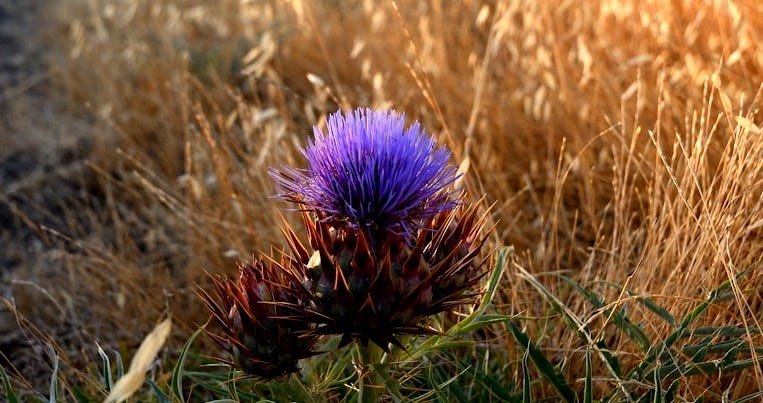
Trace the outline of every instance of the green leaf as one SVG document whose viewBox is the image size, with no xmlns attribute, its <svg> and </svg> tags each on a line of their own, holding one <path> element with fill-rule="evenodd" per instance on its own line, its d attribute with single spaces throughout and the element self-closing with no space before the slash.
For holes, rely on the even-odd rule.
<svg viewBox="0 0 763 403">
<path fill-rule="evenodd" d="M 556 370 L 537 347 L 530 341 L 528 336 L 523 332 L 512 322 L 508 322 L 509 329 L 516 340 L 519 346 L 523 347 L 539 371 L 547 380 L 564 400 L 568 402 L 574 402 L 576 399 L 576 395 L 562 374 Z"/>
<path fill-rule="evenodd" d="M 10 379 L 2 365 L 0 365 L 0 377 L 2 377 L 2 381 L 8 403 L 18 403 L 19 400 L 14 391 L 11 384 Z"/>
<path fill-rule="evenodd" d="M 444 391 L 446 386 L 450 396 L 446 395 L 443 393 L 439 393 L 444 399 L 454 395 L 459 401 L 465 402 L 469 402 L 470 400 L 461 386 L 461 385 L 457 380 L 462 378 L 471 368 L 471 366 L 467 366 L 458 376 L 452 377 L 445 382 L 436 386 L 436 390 L 440 391 Z M 437 366 L 436 369 L 442 378 L 446 378 L 448 374 L 443 366 Z"/>
<path fill-rule="evenodd" d="M 174 368 L 171 379 L 171 388 L 173 393 L 178 400 L 182 402 L 186 401 L 183 395 L 182 380 L 184 373 L 184 366 L 186 357 L 194 339 L 202 332 L 204 327 L 202 326 L 192 334 L 185 344 Z"/>
<path fill-rule="evenodd" d="M 412 355 L 412 358 L 419 358 L 423 355 L 440 350 L 444 350 L 461 347 L 465 347 L 470 346 L 474 344 L 474 340 L 450 340 L 446 339 L 444 340 L 441 338 L 431 345 L 422 348 L 421 354 L 416 355 Z"/>
<path fill-rule="evenodd" d="M 635 293 L 628 291 L 629 296 L 636 298 L 636 301 L 644 305 L 648 309 L 654 313 L 661 318 L 672 327 L 676 327 L 676 323 L 675 318 L 671 315 L 669 311 L 656 303 L 651 299 L 644 296 L 640 296 L 636 297 Z"/>
<path fill-rule="evenodd" d="M 691 362 L 702 362 L 710 351 L 712 339 L 714 338 L 710 337 L 705 337 L 702 342 L 697 344 L 684 346 L 682 350 L 685 355 L 691 357 Z"/>
<path fill-rule="evenodd" d="M 399 390 L 399 380 L 392 377 L 387 369 L 387 365 L 382 363 L 381 367 L 384 369 L 380 371 L 380 375 L 383 381 L 383 385 L 387 393 L 394 398 L 393 401 L 400 401 L 405 400 Z M 311 396 L 311 401 L 315 401 L 314 400 Z"/>
<path fill-rule="evenodd" d="M 712 344 L 708 343 L 713 340 L 711 337 L 706 337 L 702 343 L 687 345 L 682 347 L 682 352 L 688 356 L 692 356 L 693 362 L 698 362 L 703 360 L 705 354 L 723 353 L 726 357 L 731 351 L 739 352 L 740 348 L 744 348 L 744 351 L 750 351 L 747 341 L 743 339 L 739 339 Z M 754 350 L 756 354 L 763 354 L 763 347 L 755 347 Z"/>
</svg>

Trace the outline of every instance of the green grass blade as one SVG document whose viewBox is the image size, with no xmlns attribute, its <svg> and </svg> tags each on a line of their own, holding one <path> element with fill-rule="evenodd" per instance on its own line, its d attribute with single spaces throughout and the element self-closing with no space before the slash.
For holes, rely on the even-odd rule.
<svg viewBox="0 0 763 403">
<path fill-rule="evenodd" d="M 642 330 L 631 322 L 623 313 L 621 309 L 614 309 L 610 308 L 605 311 L 606 315 L 611 317 L 614 324 L 619 328 L 645 352 L 650 348 L 651 344 L 650 340 Z M 580 294 L 584 296 L 596 309 L 605 309 L 606 303 L 598 296 L 581 287 L 577 282 L 567 277 L 559 275 L 554 275 L 564 281 Z"/>
<path fill-rule="evenodd" d="M 743 348 L 749 348 L 746 340 L 740 339 L 710 344 L 713 339 L 709 337 L 704 339 L 703 343 L 687 345 L 682 347 L 682 352 L 686 355 L 692 357 L 693 361 L 697 362 L 703 360 L 704 355 L 708 354 L 721 353 L 727 354 L 729 352 Z M 755 347 L 754 350 L 756 354 L 763 354 L 763 347 Z"/>
<path fill-rule="evenodd" d="M 443 400 L 450 398 L 451 400 L 453 395 L 460 401 L 465 403 L 470 401 L 468 396 L 458 381 L 460 379 L 473 367 L 467 366 L 457 377 L 453 377 L 447 380 L 446 382 L 436 386 L 436 390 L 442 391 L 441 395 Z M 437 366 L 436 369 L 441 378 L 447 378 L 448 374 L 443 366 Z M 449 396 L 444 393 L 445 389 L 447 385 L 447 390 L 450 394 Z"/>
<path fill-rule="evenodd" d="M 433 336 L 408 351 L 406 358 L 410 360 L 418 360 L 426 355 L 436 351 L 442 351 L 454 348 L 470 346 L 474 344 L 474 340 L 443 340 L 443 337 L 439 336 Z"/>
<path fill-rule="evenodd" d="M 117 351 L 114 351 L 117 376 L 116 380 L 117 379 L 122 379 L 120 378 L 124 376 L 124 366 L 121 354 Z"/>
<path fill-rule="evenodd" d="M 393 401 L 400 401 L 405 400 L 399 390 L 399 381 L 390 375 L 389 371 L 385 368 L 384 370 L 380 371 L 380 375 L 383 381 L 383 385 L 386 391 L 393 399 Z M 311 398 L 311 402 L 315 400 Z"/>
<path fill-rule="evenodd" d="M 229 395 L 229 397 L 236 400 L 240 400 L 238 389 L 237 382 L 235 382 L 236 375 L 235 374 L 235 370 L 231 368 L 228 372 L 228 380 L 226 383 Z"/>
<path fill-rule="evenodd" d="M 312 396 L 297 375 L 292 374 L 289 379 L 288 385 L 291 392 L 289 397 L 294 401 L 303 402 L 308 403 L 315 402 Z"/>
<path fill-rule="evenodd" d="M 522 403 L 531 403 L 532 399 L 531 388 L 531 382 L 528 365 L 529 353 L 527 349 L 524 354 L 522 359 L 521 366 L 523 377 L 522 386 Z"/>
<path fill-rule="evenodd" d="M 449 378 L 441 366 L 435 366 L 430 369 L 436 372 L 444 378 L 448 378 L 442 382 L 433 378 L 431 372 L 428 381 L 430 385 L 429 391 L 420 396 L 410 400 L 413 403 L 420 403 L 432 401 L 432 397 L 439 395 L 442 401 L 452 401 L 455 396 L 459 402 L 469 402 L 468 397 L 464 394 L 456 384 L 457 389 L 450 389 L 450 385 L 457 381 L 457 379 L 464 375 L 470 368 L 469 366 L 454 376 Z M 449 388 L 455 395 L 450 397 L 450 399 L 441 392 L 447 388 Z"/>
<path fill-rule="evenodd" d="M 691 331 L 691 336 L 711 336 L 734 337 L 746 336 L 748 334 L 762 334 L 761 329 L 753 328 L 746 328 L 735 325 L 728 325 L 724 326 L 709 326 L 696 328 Z"/>
<path fill-rule="evenodd" d="M 672 314 L 649 298 L 638 294 L 630 290 L 624 288 L 618 284 L 607 281 L 597 281 L 597 283 L 601 283 L 614 288 L 621 292 L 625 291 L 629 297 L 636 298 L 634 299 L 662 319 L 672 327 L 675 328 L 677 324 Z"/>
<path fill-rule="evenodd" d="M 668 379 L 672 380 L 681 377 L 688 377 L 697 375 L 714 376 L 721 374 L 726 374 L 750 368 L 754 366 L 763 364 L 763 356 L 756 359 L 750 358 L 737 360 L 727 363 L 715 360 L 697 363 L 692 362 L 686 363 L 672 363 L 661 366 L 650 372 L 648 376 L 654 377 L 653 371 L 659 372 L 659 377 L 664 380 Z"/>
<path fill-rule="evenodd" d="M 156 401 L 160 403 L 171 403 L 169 398 L 165 395 L 159 386 L 153 381 L 149 379 L 146 379 L 146 381 L 149 385 L 154 393 L 155 398 L 156 396 Z"/>
<path fill-rule="evenodd" d="M 669 386 L 666 392 L 665 393 L 665 399 L 663 399 L 667 402 L 674 402 L 675 400 L 675 394 L 677 389 L 680 384 L 679 380 L 674 380 Z"/>
<path fill-rule="evenodd" d="M 50 393 L 49 402 L 52 403 L 58 402 L 57 401 L 58 378 L 59 360 L 58 355 L 53 350 L 54 358 L 54 366 L 53 371 L 50 382 Z"/>
<path fill-rule="evenodd" d="M 636 301 L 640 303 L 655 314 L 662 319 L 672 327 L 675 328 L 677 324 L 674 317 L 668 310 L 654 302 L 653 300 L 647 297 L 641 296 L 636 297 Z M 637 296 L 634 292 L 628 291 L 629 296 L 633 297 Z"/>
<path fill-rule="evenodd" d="M 508 322 L 509 329 L 516 340 L 519 346 L 523 347 L 541 374 L 554 388 L 557 392 L 565 401 L 570 402 L 576 401 L 576 394 L 562 374 L 555 369 L 553 365 L 549 362 L 539 349 L 530 341 L 528 336 L 523 332 L 512 322 Z"/>
<path fill-rule="evenodd" d="M 189 350 L 194 340 L 203 330 L 203 325 L 191 335 L 185 344 L 174 368 L 171 379 L 171 388 L 174 395 L 179 401 L 184 402 L 186 401 L 183 395 L 182 379 L 183 377 L 185 361 Z"/>
<path fill-rule="evenodd" d="M 731 286 L 731 282 L 727 280 L 711 292 L 707 300 L 701 303 L 683 318 L 679 327 L 667 336 L 665 340 L 652 346 L 649 351 L 646 358 L 635 368 L 629 373 L 628 378 L 640 380 L 643 373 L 656 362 L 658 358 L 671 351 L 672 348 L 679 339 L 691 335 L 689 328 L 709 307 L 723 297 Z M 674 364 L 665 365 L 661 370 L 670 373 L 678 368 L 678 364 Z M 756 264 L 736 275 L 735 279 L 739 279 L 748 273 L 759 264 Z M 704 368 L 709 368 L 713 365 L 705 365 Z"/>
<path fill-rule="evenodd" d="M 654 381 L 655 387 L 654 392 L 653 403 L 662 403 L 662 380 L 660 377 L 660 372 L 658 371 L 654 371 Z"/>
<path fill-rule="evenodd" d="M 589 346 L 586 350 L 586 372 L 585 381 L 584 394 L 583 403 L 593 403 L 593 399 L 592 370 L 591 349 Z"/>
<path fill-rule="evenodd" d="M 93 398 L 85 393 L 83 390 L 75 386 L 73 386 L 71 390 L 71 392 L 75 400 L 80 403 L 91 403 L 93 400 Z"/>
<path fill-rule="evenodd" d="M 472 332 L 493 324 L 501 323 L 507 321 L 516 319 L 516 316 L 512 315 L 490 314 L 488 315 L 483 315 L 475 319 L 464 325 L 460 326 L 453 332 L 449 332 L 449 335 L 456 336 L 461 336 Z"/>
<path fill-rule="evenodd" d="M 594 350 L 599 353 L 600 357 L 604 359 L 608 364 L 611 371 L 618 379 L 622 377 L 622 370 L 620 366 L 616 355 L 613 354 L 610 349 L 602 339 L 593 344 L 597 348 Z"/>
<path fill-rule="evenodd" d="M 98 343 L 96 343 L 98 353 L 101 358 L 102 362 L 102 374 L 104 381 L 104 386 L 106 390 L 107 394 L 112 390 L 113 386 L 113 381 L 111 371 L 110 361 L 107 355 Z"/>
<path fill-rule="evenodd" d="M 507 258 L 513 251 L 513 247 L 503 247 L 498 253 L 496 260 L 496 264 L 489 279 L 485 292 L 482 297 L 480 305 L 477 309 L 478 315 L 482 315 L 491 303 L 504 272 L 505 272 Z"/>
<path fill-rule="evenodd" d="M 622 377 L 620 368 L 617 359 L 603 341 L 604 340 L 594 341 L 584 322 L 568 309 L 561 301 L 533 276 L 525 270 L 520 268 L 521 275 L 527 281 L 537 290 L 538 290 L 551 305 L 553 309 L 560 313 L 570 328 L 578 334 L 584 344 L 597 346 L 596 351 L 602 359 L 607 365 L 610 373 L 618 382 Z M 623 390 L 623 394 L 627 395 L 627 391 Z"/>
<path fill-rule="evenodd" d="M 4 388 L 6 394 L 6 398 L 8 403 L 18 403 L 19 400 L 14 391 L 11 384 L 10 379 L 2 365 L 0 365 L 0 377 L 2 377 L 3 388 Z"/>
<path fill-rule="evenodd" d="M 457 336 L 469 333 L 464 329 L 470 329 L 474 330 L 480 327 L 486 326 L 490 323 L 482 323 L 481 326 L 475 326 L 472 324 L 482 318 L 489 307 L 490 307 L 496 291 L 505 270 L 506 262 L 508 255 L 513 251 L 513 247 L 504 247 L 498 253 L 495 266 L 492 271 L 487 283 L 486 287 L 479 304 L 475 310 L 465 318 L 448 330 L 449 335 Z M 496 320 L 498 323 L 500 320 Z"/>
<path fill-rule="evenodd" d="M 502 380 L 498 380 L 489 374 L 479 371 L 475 376 L 481 385 L 485 387 L 490 394 L 493 400 L 497 399 L 497 401 L 506 402 L 512 402 L 519 403 L 519 399 L 512 395 L 510 391 L 506 388 L 506 384 Z"/>
</svg>

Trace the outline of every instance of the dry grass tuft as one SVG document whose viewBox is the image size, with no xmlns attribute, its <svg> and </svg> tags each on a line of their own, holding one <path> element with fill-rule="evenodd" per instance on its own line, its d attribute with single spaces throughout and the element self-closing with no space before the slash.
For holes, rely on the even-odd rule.
<svg viewBox="0 0 763 403">
<path fill-rule="evenodd" d="M 654 300 L 680 319 L 723 282 L 732 279 L 735 298 L 715 306 L 703 325 L 735 324 L 760 329 L 762 271 L 734 280 L 735 274 L 759 264 L 763 251 L 763 134 L 760 113 L 763 54 L 758 45 L 763 37 L 763 6 L 757 1 L 707 1 L 461 2 L 421 1 L 287 2 L 98 0 L 58 2 L 48 17 L 56 24 L 49 37 L 53 83 L 65 94 L 71 113 L 89 119 L 95 144 L 88 158 L 93 205 L 79 206 L 70 226 L 52 233 L 47 254 L 58 254 L 52 265 L 14 274 L 40 288 L 14 287 L 20 312 L 42 309 L 28 304 L 45 288 L 70 325 L 37 323 L 50 332 L 78 333 L 80 341 L 97 337 L 103 345 L 135 347 L 157 313 L 170 310 L 185 335 L 206 317 L 190 289 L 204 280 L 203 270 L 226 272 L 258 251 L 282 244 L 276 226 L 282 205 L 268 198 L 275 192 L 265 170 L 283 164 L 303 166 L 297 146 L 304 145 L 311 126 L 339 106 L 394 107 L 419 120 L 454 150 L 457 162 L 468 161 L 468 185 L 475 196 L 486 193 L 498 224 L 493 242 L 514 245 L 518 253 L 500 298 L 504 310 L 538 318 L 527 322 L 525 331 L 576 380 L 585 376 L 584 346 L 523 277 L 520 268 L 544 284 L 613 348 L 638 360 L 639 350 L 620 335 L 607 316 L 567 289 L 553 272 L 590 285 L 610 303 L 625 308 L 649 336 L 660 341 L 670 330 L 640 303 L 602 282 L 613 282 Z M 684 398 L 738 396 L 763 388 L 763 375 L 758 367 L 723 377 L 694 377 L 677 392 Z M 602 363 L 595 360 L 598 393 L 614 388 Z M 521 352 L 505 337 L 511 359 L 521 361 Z M 553 390 L 535 390 L 539 397 L 553 396 Z M 761 337 L 750 334 L 749 343 L 760 346 Z M 82 345 L 69 344 L 70 355 Z"/>
</svg>

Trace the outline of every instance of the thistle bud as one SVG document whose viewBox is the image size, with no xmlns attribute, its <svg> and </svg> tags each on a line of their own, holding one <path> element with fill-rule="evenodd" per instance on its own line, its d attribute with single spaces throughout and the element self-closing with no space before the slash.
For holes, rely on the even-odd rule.
<svg viewBox="0 0 763 403">
<path fill-rule="evenodd" d="M 252 263 L 240 266 L 237 281 L 217 276 L 212 279 L 217 294 L 215 298 L 201 289 L 199 294 L 221 328 L 223 333 L 218 334 L 207 331 L 210 337 L 233 356 L 232 364 L 240 368 L 249 375 L 266 379 L 297 371 L 297 360 L 314 355 L 313 348 L 317 338 L 306 334 L 312 329 L 313 325 L 294 317 L 294 306 L 301 306 L 310 299 L 295 275 L 282 265 L 269 261 L 256 260 Z M 285 259 L 283 264 L 288 264 L 289 260 Z"/>
</svg>

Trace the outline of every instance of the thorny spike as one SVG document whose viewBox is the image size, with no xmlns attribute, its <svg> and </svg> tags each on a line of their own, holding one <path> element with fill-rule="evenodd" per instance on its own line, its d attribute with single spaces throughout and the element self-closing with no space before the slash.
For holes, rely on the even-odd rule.
<svg viewBox="0 0 763 403">
<path fill-rule="evenodd" d="M 373 254 L 364 234 L 364 231 L 360 230 L 356 232 L 357 238 L 356 246 L 354 252 L 354 257 L 353 262 L 357 264 L 352 268 L 360 272 L 357 274 L 365 275 L 373 274 L 364 272 L 369 270 L 373 271 L 376 267 Z M 362 259 L 367 261 L 360 260 Z"/>
<path fill-rule="evenodd" d="M 297 259 L 300 261 L 306 262 L 309 258 L 309 254 L 306 248 L 302 245 L 294 231 L 292 227 L 284 220 L 284 225 L 279 227 L 282 234 L 286 240 L 290 249 Z"/>
<path fill-rule="evenodd" d="M 335 273 L 334 280 L 334 284 L 333 288 L 335 291 L 339 291 L 338 285 L 339 281 L 340 278 L 342 283 L 342 284 L 347 292 L 350 292 L 350 288 L 344 275 L 342 269 L 339 265 L 335 265 L 334 267 Z"/>
</svg>

